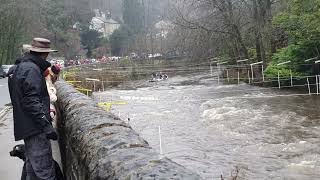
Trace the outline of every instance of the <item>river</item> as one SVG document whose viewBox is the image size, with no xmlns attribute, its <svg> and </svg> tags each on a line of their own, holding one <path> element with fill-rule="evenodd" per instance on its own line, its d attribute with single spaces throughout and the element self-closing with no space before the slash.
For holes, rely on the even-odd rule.
<svg viewBox="0 0 320 180">
<path fill-rule="evenodd" d="M 197 75 L 181 76 L 172 77 L 165 81 L 154 83 L 143 83 L 136 88 L 128 90 L 120 89 L 114 89 L 104 92 L 95 94 L 96 99 L 102 99 L 106 101 L 127 101 L 128 105 L 113 105 L 111 111 L 125 120 L 131 119 L 128 123 L 156 150 L 160 152 L 159 126 L 161 129 L 162 154 L 176 162 L 198 173 L 205 179 L 220 179 L 221 175 L 228 177 L 238 166 L 240 179 L 304 179 L 308 180 L 319 179 L 320 175 L 320 113 L 318 109 L 320 102 L 320 96 L 302 96 L 294 95 L 289 91 L 258 87 L 245 84 L 235 85 L 219 85 L 209 76 L 198 74 Z"/>
</svg>

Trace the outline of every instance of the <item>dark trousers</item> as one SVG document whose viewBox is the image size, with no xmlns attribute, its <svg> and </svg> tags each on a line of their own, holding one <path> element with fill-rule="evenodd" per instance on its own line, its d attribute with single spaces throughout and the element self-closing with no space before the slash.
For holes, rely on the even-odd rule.
<svg viewBox="0 0 320 180">
<path fill-rule="evenodd" d="M 24 140 L 25 144 L 25 152 L 26 158 L 25 167 L 26 165 L 27 180 L 55 180 L 55 170 L 54 161 L 52 157 L 52 152 L 50 140 L 48 139 L 47 138 L 45 134 L 39 134 L 28 138 Z"/>
</svg>

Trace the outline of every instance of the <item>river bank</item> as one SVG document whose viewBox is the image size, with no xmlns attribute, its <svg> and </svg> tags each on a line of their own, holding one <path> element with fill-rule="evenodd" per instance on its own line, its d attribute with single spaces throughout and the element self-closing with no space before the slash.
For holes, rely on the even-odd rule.
<svg viewBox="0 0 320 180">
<path fill-rule="evenodd" d="M 198 62 L 193 61 L 186 59 L 182 60 L 145 60 L 123 61 L 108 63 L 96 64 L 74 67 L 70 67 L 64 70 L 63 74 L 63 78 L 74 85 L 80 91 L 88 95 L 92 95 L 92 92 L 103 91 L 116 87 L 129 88 L 133 87 L 137 81 L 144 81 L 151 78 L 151 74 L 155 72 L 162 72 L 172 77 L 180 75 L 183 76 L 188 76 L 197 73 L 210 76 L 212 80 L 215 80 L 218 85 L 223 84 L 238 85 L 242 83 L 246 83 L 251 85 L 275 89 L 289 89 L 297 94 L 315 94 L 320 95 L 320 76 L 315 75 L 311 76 L 293 76 L 292 74 L 288 76 L 283 76 L 280 74 L 276 77 L 270 77 L 265 74 L 263 65 L 257 65 L 251 66 L 247 64 L 227 65 L 222 65 L 203 60 Z"/>
</svg>

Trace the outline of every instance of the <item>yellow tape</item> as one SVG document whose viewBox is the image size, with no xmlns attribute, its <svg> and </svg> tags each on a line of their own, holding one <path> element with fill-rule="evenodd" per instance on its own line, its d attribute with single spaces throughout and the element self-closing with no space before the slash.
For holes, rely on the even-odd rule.
<svg viewBox="0 0 320 180">
<path fill-rule="evenodd" d="M 81 83 L 83 81 L 65 81 L 68 83 Z"/>
<path fill-rule="evenodd" d="M 99 108 L 100 107 L 104 107 L 107 112 L 109 112 L 111 110 L 111 106 L 114 105 L 125 105 L 129 103 L 127 102 L 102 102 L 98 103 Z"/>
<path fill-rule="evenodd" d="M 83 88 L 74 88 L 79 91 L 83 91 L 92 92 L 92 90 Z"/>
</svg>

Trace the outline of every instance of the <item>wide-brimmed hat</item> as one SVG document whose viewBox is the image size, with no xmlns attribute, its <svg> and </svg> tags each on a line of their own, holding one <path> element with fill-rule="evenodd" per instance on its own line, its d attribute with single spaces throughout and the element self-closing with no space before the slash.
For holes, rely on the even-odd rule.
<svg viewBox="0 0 320 180">
<path fill-rule="evenodd" d="M 34 38 L 31 44 L 31 47 L 29 49 L 30 51 L 37 52 L 57 52 L 57 50 L 54 50 L 50 48 L 51 43 L 50 40 L 43 38 Z"/>
</svg>

